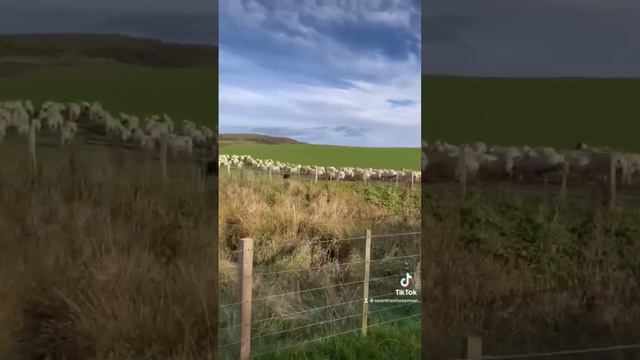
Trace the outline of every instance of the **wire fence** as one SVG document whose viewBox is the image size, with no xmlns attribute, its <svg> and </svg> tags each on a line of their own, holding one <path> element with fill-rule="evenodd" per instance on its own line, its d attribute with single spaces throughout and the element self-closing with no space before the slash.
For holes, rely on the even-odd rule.
<svg viewBox="0 0 640 360">
<path fill-rule="evenodd" d="M 326 175 L 319 176 L 316 181 L 314 174 L 304 173 L 299 173 L 292 175 L 282 171 L 275 171 L 270 174 L 267 170 L 262 169 L 251 166 L 243 166 L 239 168 L 235 165 L 228 166 L 223 165 L 220 167 L 221 173 L 232 177 L 234 173 L 251 174 L 257 177 L 265 177 L 271 180 L 281 178 L 285 175 L 297 180 L 307 182 L 312 182 L 343 183 L 375 185 L 384 186 L 394 186 L 409 187 L 415 189 L 419 189 L 420 181 L 416 180 L 412 182 L 410 177 L 399 177 L 396 181 L 396 177 L 382 178 L 372 176 L 365 182 L 360 176 L 350 177 L 340 180 L 328 178 Z M 415 170 L 405 170 L 411 172 Z"/>
<path fill-rule="evenodd" d="M 489 194 L 505 194 L 545 200 L 554 200 L 559 198 L 561 193 L 561 185 L 556 183 L 550 183 L 546 185 L 541 182 L 531 182 L 521 183 L 513 181 L 482 181 L 475 183 L 469 182 L 467 185 L 469 192 Z M 608 194 L 599 193 L 600 188 L 595 183 L 568 183 L 566 189 L 564 196 L 569 200 L 578 201 L 593 201 L 599 196 L 607 198 Z M 460 185 L 451 181 L 422 182 L 424 195 L 444 193 L 457 193 L 454 189 Z M 615 197 L 619 201 L 631 203 L 640 202 L 640 185 L 625 185 L 621 186 L 618 184 Z"/>
<path fill-rule="evenodd" d="M 340 263 L 333 262 L 317 266 L 279 270 L 269 266 L 238 278 L 240 282 L 247 280 L 252 281 L 253 290 L 258 296 L 250 298 L 251 314 L 251 324 L 243 323 L 240 309 L 246 300 L 243 296 L 239 301 L 229 301 L 220 305 L 220 358 L 238 358 L 238 351 L 243 345 L 243 337 L 238 335 L 242 328 L 250 327 L 250 339 L 252 359 L 288 349 L 303 348 L 308 345 L 359 331 L 365 333 L 368 328 L 419 317 L 419 284 L 421 255 L 420 250 L 420 232 L 409 232 L 371 235 L 368 231 L 367 235 L 333 240 L 316 241 L 311 244 L 337 244 L 348 241 L 359 241 L 369 245 L 363 260 L 356 254 L 352 254 L 355 261 Z M 406 295 L 400 296 L 400 290 L 416 290 Z M 331 282 L 331 271 L 340 279 Z M 395 241 L 395 247 L 390 251 L 389 241 Z M 242 256 L 242 249 L 233 251 Z M 369 289 L 375 293 L 366 297 Z M 318 279 L 312 281 L 313 273 Z M 260 251 L 256 246 L 252 252 Z M 361 271 L 364 276 L 357 276 Z"/>
<path fill-rule="evenodd" d="M 575 355 L 601 354 L 606 352 L 613 353 L 628 350 L 640 349 L 640 343 L 627 344 L 623 345 L 615 345 L 603 347 L 593 347 L 577 349 L 562 350 L 542 352 L 525 353 L 517 354 L 495 355 L 484 355 L 482 352 L 482 343 L 481 339 L 471 337 L 466 339 L 462 357 L 456 360 L 495 360 L 528 359 L 538 359 L 554 357 L 565 357 Z M 637 352 L 633 358 L 637 358 Z"/>
</svg>

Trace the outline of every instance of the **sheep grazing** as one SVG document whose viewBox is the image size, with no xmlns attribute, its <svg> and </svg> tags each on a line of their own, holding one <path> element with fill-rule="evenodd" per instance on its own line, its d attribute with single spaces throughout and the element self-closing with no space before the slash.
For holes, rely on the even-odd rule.
<svg viewBox="0 0 640 360">
<path fill-rule="evenodd" d="M 52 104 L 52 105 L 48 107 L 45 113 L 46 121 L 45 119 L 49 131 L 53 132 L 58 130 L 63 124 L 64 120 L 63 116 L 62 116 L 60 107 L 56 106 Z"/>
<path fill-rule="evenodd" d="M 67 106 L 67 110 L 68 116 L 67 120 L 75 122 L 77 122 L 80 118 L 82 114 L 82 108 L 79 104 L 75 103 L 69 103 Z"/>
<path fill-rule="evenodd" d="M 171 134 L 168 138 L 168 147 L 174 155 L 179 154 L 184 154 L 191 155 L 193 150 L 193 143 L 191 138 L 186 136 L 182 136 Z"/>
<path fill-rule="evenodd" d="M 61 137 L 61 143 L 63 146 L 70 143 L 74 138 L 78 130 L 77 124 L 73 121 L 67 121 L 62 125 L 60 133 Z"/>
<path fill-rule="evenodd" d="M 422 155 L 422 165 L 424 173 L 431 180 L 459 181 L 464 170 L 465 177 L 476 181 L 489 180 L 504 181 L 504 180 L 548 183 L 550 181 L 566 184 L 567 179 L 584 183 L 607 183 L 612 176 L 612 171 L 616 172 L 615 176 L 617 184 L 622 185 L 640 184 L 640 154 L 622 152 L 607 148 L 592 147 L 581 141 L 571 150 L 561 151 L 549 146 L 532 147 L 527 145 L 518 146 L 488 146 L 478 142 L 468 145 L 463 144 L 458 146 L 439 141 L 429 143 L 423 142 Z M 389 177 L 388 173 L 382 172 L 380 178 Z"/>
<path fill-rule="evenodd" d="M 393 181 L 397 184 L 401 182 L 411 185 L 411 181 L 420 181 L 422 177 L 422 173 L 418 171 L 381 169 L 365 169 L 353 167 L 328 167 L 296 164 L 268 159 L 254 159 L 250 156 L 246 155 L 218 155 L 218 167 L 226 167 L 229 174 L 231 167 L 242 170 L 245 166 L 255 170 L 265 172 L 270 179 L 273 174 L 282 175 L 284 179 L 290 179 L 296 176 L 309 176 L 316 182 L 321 179 L 332 181 L 362 181 L 366 184 L 370 180 L 374 179 L 374 174 L 378 174 L 378 180 Z"/>
</svg>

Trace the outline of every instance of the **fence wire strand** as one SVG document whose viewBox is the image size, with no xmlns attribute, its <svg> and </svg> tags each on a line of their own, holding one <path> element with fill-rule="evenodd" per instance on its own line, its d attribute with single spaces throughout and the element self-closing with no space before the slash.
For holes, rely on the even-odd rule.
<svg viewBox="0 0 640 360">
<path fill-rule="evenodd" d="M 387 234 L 371 235 L 372 238 L 379 238 L 396 237 L 414 235 L 421 234 L 421 232 L 406 232 L 408 233 L 403 233 Z"/>
<path fill-rule="evenodd" d="M 362 313 L 352 315 L 329 320 L 321 321 L 294 328 L 267 334 L 257 336 L 250 338 L 253 340 L 270 336 L 273 336 L 294 331 L 299 330 L 310 327 L 324 324 L 336 322 L 356 317 L 361 317 Z M 373 311 L 368 312 L 368 314 L 373 314 L 389 310 L 400 307 L 405 306 L 413 303 L 404 303 L 406 304 L 397 305 L 384 308 Z"/>
<path fill-rule="evenodd" d="M 255 324 L 261 323 L 273 320 L 297 320 L 290 317 L 310 312 L 329 309 L 358 302 L 363 302 L 365 298 L 359 298 L 350 301 L 309 309 L 281 316 L 267 318 L 258 320 Z M 281 296 L 294 295 L 303 293 L 364 283 L 364 280 L 337 284 L 309 289 L 288 292 L 257 297 L 250 300 L 253 302 Z M 252 340 L 294 331 L 313 326 L 335 322 L 351 318 L 362 315 L 362 313 L 330 320 L 322 321 L 279 332 L 252 337 Z M 315 270 L 323 268 L 336 266 L 336 264 L 326 264 L 326 265 L 308 268 L 266 272 L 258 272 L 250 276 L 245 276 L 244 278 L 256 277 L 256 275 L 265 276 Z M 322 340 L 360 330 L 360 328 L 344 332 L 321 338 L 317 338 L 275 350 L 256 355 L 260 356 L 271 352 Z M 421 258 L 421 253 L 417 255 L 412 255 L 388 257 L 368 261 L 371 264 L 379 263 L 398 259 Z M 409 232 L 403 233 L 371 235 L 371 238 L 381 239 L 382 238 L 397 237 L 422 234 L 420 232 Z M 366 236 L 354 237 L 310 242 L 311 245 L 325 243 L 333 243 L 343 241 L 349 241 L 362 239 L 366 239 Z M 383 324 L 419 316 L 420 314 L 410 316 L 373 324 L 368 327 L 372 327 Z M 372 278 L 368 281 L 376 281 L 405 275 L 404 273 Z M 361 264 L 366 264 L 366 260 L 341 264 L 337 264 L 338 267 Z M 242 304 L 242 301 L 218 305 L 220 309 Z M 402 304 L 400 305 L 369 312 L 371 314 L 396 308 L 408 305 Z M 380 295 L 369 297 L 368 300 L 394 295 L 394 291 Z M 238 341 L 220 345 L 219 348 L 224 348 L 242 343 L 242 341 Z M 218 329 L 221 331 L 232 329 L 241 326 L 241 324 L 235 324 Z M 231 251 L 227 251 L 226 254 L 242 253 L 242 249 Z M 418 270 L 415 274 L 421 273 Z"/>
<path fill-rule="evenodd" d="M 266 295 L 261 297 L 257 297 L 252 300 L 257 301 L 275 297 L 293 295 L 308 292 L 321 290 L 339 287 L 360 284 L 365 282 L 361 280 L 357 281 L 332 285 L 321 287 L 296 291 L 282 293 L 278 294 Z"/>
<path fill-rule="evenodd" d="M 296 291 L 287 292 L 278 294 L 273 294 L 255 298 L 251 301 L 256 301 L 274 297 L 291 295 L 320 290 L 345 286 L 358 284 L 365 283 L 362 280 L 358 281 L 338 284 L 315 288 Z M 369 279 L 370 283 L 372 281 L 382 280 L 394 277 L 397 277 L 405 275 L 405 273 L 400 274 L 395 274 L 387 276 L 371 278 Z M 219 308 L 227 307 L 241 304 L 244 302 L 236 302 L 220 305 Z M 413 274 L 421 274 L 421 270 L 416 272 L 413 272 Z"/>
<path fill-rule="evenodd" d="M 363 261 L 359 261 L 355 262 L 351 262 L 349 263 L 337 264 L 333 263 L 315 267 L 305 268 L 301 268 L 297 269 L 287 270 L 268 272 L 256 272 L 255 275 L 265 276 L 268 275 L 273 275 L 285 273 L 289 273 L 306 271 L 315 270 L 328 267 L 332 267 L 334 266 L 339 267 L 366 263 Z"/>
<path fill-rule="evenodd" d="M 364 239 L 367 237 L 365 236 L 360 236 L 356 237 L 354 237 L 339 239 L 323 240 L 313 241 L 308 243 L 312 245 L 314 244 L 329 243 L 331 243 L 344 241 L 348 241 Z"/>
<path fill-rule="evenodd" d="M 289 317 L 291 317 L 315 311 L 328 309 L 345 305 L 360 302 L 364 302 L 364 298 L 359 298 L 353 300 L 335 304 L 319 307 L 309 309 L 293 313 L 287 314 L 283 317 L 284 316 L 278 316 L 267 318 L 262 319 L 255 321 L 254 325 L 256 324 L 273 320 L 296 320 Z M 375 296 L 369 297 L 368 300 L 373 299 L 389 296 L 395 295 L 395 291 Z M 242 324 L 237 324 L 228 326 L 218 329 L 221 331 L 238 327 Z"/>
<path fill-rule="evenodd" d="M 286 273 L 290 273 L 308 271 L 320 269 L 330 267 L 341 267 L 345 266 L 361 264 L 365 264 L 367 261 L 355 261 L 357 262 L 352 262 L 340 264 L 335 264 L 335 263 L 319 266 L 307 268 L 302 268 L 287 270 L 267 272 L 256 272 L 253 276 L 259 275 L 261 276 L 274 275 Z M 370 260 L 370 263 L 375 263 L 382 262 L 399 259 L 419 257 L 421 255 L 409 255 L 405 256 L 387 257 L 378 259 Z"/>
<path fill-rule="evenodd" d="M 256 354 L 255 357 L 259 357 L 268 354 L 288 349 L 295 347 L 302 346 L 307 344 L 324 340 L 331 338 L 340 336 L 359 331 L 361 331 L 361 328 L 357 328 L 346 331 L 323 337 L 317 338 L 275 349 Z M 381 325 L 394 322 L 416 317 L 422 314 L 413 314 L 415 315 L 408 316 L 386 321 L 373 324 L 367 327 L 370 328 Z"/>
<path fill-rule="evenodd" d="M 481 359 L 494 360 L 521 359 L 538 358 L 555 356 L 583 354 L 624 350 L 640 348 L 640 343 L 635 344 L 632 344 L 615 346 L 592 348 L 581 349 L 565 350 L 549 352 L 544 352 L 525 354 L 499 355 L 483 355 Z M 471 360 L 469 359 L 459 359 L 462 360 Z"/>
</svg>

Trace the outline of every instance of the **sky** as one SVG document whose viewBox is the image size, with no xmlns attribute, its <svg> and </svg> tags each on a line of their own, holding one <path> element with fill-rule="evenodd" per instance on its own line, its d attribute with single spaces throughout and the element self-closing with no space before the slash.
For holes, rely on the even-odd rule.
<svg viewBox="0 0 640 360">
<path fill-rule="evenodd" d="M 640 1 L 634 0 L 482 0 L 482 5 L 476 0 L 424 0 L 422 15 L 423 29 L 423 73 L 438 74 L 485 76 L 548 77 L 566 76 L 585 77 L 640 77 L 640 47 L 637 42 L 640 37 Z"/>
<path fill-rule="evenodd" d="M 217 0 L 111 0 L 107 1 L 87 0 L 0 0 L 0 34 L 17 33 L 112 33 L 142 37 L 147 37 L 176 42 L 217 45 Z"/>
<path fill-rule="evenodd" d="M 221 133 L 254 133 L 289 137 L 306 143 L 376 147 L 420 147 L 421 79 L 421 21 L 419 0 L 278 0 L 219 0 L 219 101 Z"/>
</svg>

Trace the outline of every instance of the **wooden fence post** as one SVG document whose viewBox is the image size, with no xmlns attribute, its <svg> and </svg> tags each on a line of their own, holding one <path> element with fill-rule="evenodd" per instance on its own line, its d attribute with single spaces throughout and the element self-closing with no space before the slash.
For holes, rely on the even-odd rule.
<svg viewBox="0 0 640 360">
<path fill-rule="evenodd" d="M 251 323 L 252 301 L 252 273 L 253 251 L 253 241 L 250 237 L 241 239 L 242 244 L 241 261 L 241 286 L 240 297 L 241 307 L 240 324 L 241 328 L 240 359 L 243 360 L 250 360 L 251 356 Z"/>
<path fill-rule="evenodd" d="M 364 280 L 363 289 L 364 287 L 363 297 L 364 299 L 362 311 L 362 332 L 363 336 L 367 336 L 368 320 L 368 311 L 369 305 L 368 301 L 369 293 L 370 269 L 370 260 L 371 238 L 371 230 L 367 228 L 366 232 L 365 251 L 365 259 Z"/>
<path fill-rule="evenodd" d="M 163 134 L 160 138 L 160 157 L 161 173 L 162 181 L 165 182 L 167 181 L 167 156 L 168 140 L 168 136 L 167 134 Z"/>
<path fill-rule="evenodd" d="M 37 143 L 36 134 L 36 124 L 29 120 L 28 146 L 29 160 L 29 168 L 32 173 L 35 174 L 37 173 L 36 146 L 36 141 Z"/>
<path fill-rule="evenodd" d="M 610 195 L 609 202 L 609 208 L 614 209 L 616 205 L 616 188 L 617 156 L 613 153 L 611 153 L 610 166 L 610 186 L 609 197 Z"/>
<path fill-rule="evenodd" d="M 472 336 L 467 337 L 463 338 L 462 351 L 461 357 L 465 360 L 482 360 L 482 341 L 480 337 Z"/>
<path fill-rule="evenodd" d="M 570 167 L 568 163 L 563 164 L 562 180 L 560 194 L 560 198 L 562 202 L 566 199 L 567 191 L 567 186 L 568 176 L 570 171 Z"/>
<path fill-rule="evenodd" d="M 465 199 L 466 195 L 467 170 L 467 158 L 468 154 L 467 149 L 466 147 L 463 147 L 460 152 L 459 166 L 460 176 L 461 195 L 463 200 Z"/>
</svg>

